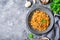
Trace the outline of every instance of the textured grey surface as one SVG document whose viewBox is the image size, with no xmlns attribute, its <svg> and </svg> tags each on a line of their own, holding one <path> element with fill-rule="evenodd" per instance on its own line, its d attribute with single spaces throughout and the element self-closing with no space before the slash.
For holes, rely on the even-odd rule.
<svg viewBox="0 0 60 40">
<path fill-rule="evenodd" d="M 27 10 L 25 12 L 24 9 L 26 8 L 23 7 L 24 5 L 25 0 L 0 0 L 0 40 L 20 40 L 20 36 L 22 35 L 23 28 L 24 30 L 23 26 L 25 26 L 25 21 L 24 20 L 25 14 Z M 22 10 L 22 8 L 23 8 L 23 9 Z M 22 11 L 23 11 L 23 12 L 22 13 Z M 23 16 L 23 14 L 24 14 L 24 15 Z"/>
<path fill-rule="evenodd" d="M 30 8 L 25 8 L 24 5 L 26 0 L 0 0 L 0 40 L 25 40 L 23 39 L 27 38 L 27 40 L 31 40 L 33 39 L 29 39 L 28 37 L 28 33 L 30 33 L 30 32 L 26 27 L 26 20 L 25 22 L 27 14 L 27 13 Z M 49 35 L 48 33 L 47 36 L 48 37 L 52 39 L 53 38 L 52 35 L 54 36 L 55 34 L 54 35 L 54 30 L 52 30 Z M 59 38 L 59 30 L 58 27 L 55 29 L 58 29 L 57 33 L 56 31 L 57 35 L 55 36 L 58 36 L 58 37 L 54 39 L 57 40 Z M 39 36 L 35 36 L 35 38 L 32 40 L 38 40 L 37 38 L 39 38 Z M 48 7 L 48 5 L 44 5 L 42 6 Z M 37 2 L 39 4 L 40 4 L 38 0 Z M 60 23 L 60 21 L 58 22 Z M 45 36 L 44 34 L 43 36 Z M 59 24 L 59 25 L 60 25 L 60 24 Z"/>
</svg>

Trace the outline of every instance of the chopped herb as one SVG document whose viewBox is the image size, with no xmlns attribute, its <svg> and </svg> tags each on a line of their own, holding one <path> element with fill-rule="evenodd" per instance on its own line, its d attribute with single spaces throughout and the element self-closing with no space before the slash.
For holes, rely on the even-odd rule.
<svg viewBox="0 0 60 40">
<path fill-rule="evenodd" d="M 53 0 L 53 1 L 50 6 L 51 10 L 56 14 L 58 14 L 60 11 L 60 0 Z"/>
<path fill-rule="evenodd" d="M 47 21 L 44 19 L 43 18 L 41 22 L 44 23 Z"/>
<path fill-rule="evenodd" d="M 33 38 L 33 34 L 29 33 L 31 34 L 28 34 L 29 38 Z"/>
</svg>

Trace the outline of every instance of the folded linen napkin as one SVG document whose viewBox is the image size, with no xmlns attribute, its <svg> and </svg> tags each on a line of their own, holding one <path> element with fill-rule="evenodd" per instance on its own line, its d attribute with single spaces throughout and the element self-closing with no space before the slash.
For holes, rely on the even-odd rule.
<svg viewBox="0 0 60 40">
<path fill-rule="evenodd" d="M 51 39 L 49 40 L 60 40 L 60 33 L 59 35 L 60 31 L 60 16 L 56 15 L 55 16 L 55 23 L 53 29 L 48 33 L 43 35 L 43 37 L 47 37 Z"/>
</svg>

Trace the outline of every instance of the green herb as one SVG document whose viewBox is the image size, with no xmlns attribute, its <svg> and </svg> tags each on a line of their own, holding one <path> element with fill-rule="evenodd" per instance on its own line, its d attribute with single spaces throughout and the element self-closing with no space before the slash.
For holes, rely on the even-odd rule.
<svg viewBox="0 0 60 40">
<path fill-rule="evenodd" d="M 53 0 L 53 1 L 50 6 L 51 10 L 56 14 L 58 14 L 60 11 L 60 0 Z"/>
<path fill-rule="evenodd" d="M 43 23 L 46 23 L 46 20 L 44 19 L 43 18 L 41 22 Z"/>
<path fill-rule="evenodd" d="M 53 0 L 54 3 L 59 3 L 60 1 L 60 0 Z"/>
<path fill-rule="evenodd" d="M 33 38 L 33 34 L 29 33 L 31 34 L 28 34 L 29 38 Z"/>
</svg>

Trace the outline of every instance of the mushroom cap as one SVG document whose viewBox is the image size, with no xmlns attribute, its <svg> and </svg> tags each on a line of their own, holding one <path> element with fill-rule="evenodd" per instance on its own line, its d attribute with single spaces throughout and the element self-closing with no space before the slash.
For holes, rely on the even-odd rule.
<svg viewBox="0 0 60 40">
<path fill-rule="evenodd" d="M 40 1 L 42 4 L 46 4 L 50 1 L 48 0 L 41 0 Z"/>
<path fill-rule="evenodd" d="M 29 1 L 28 1 L 25 3 L 25 7 L 27 7 L 31 6 L 31 2 Z"/>
</svg>

